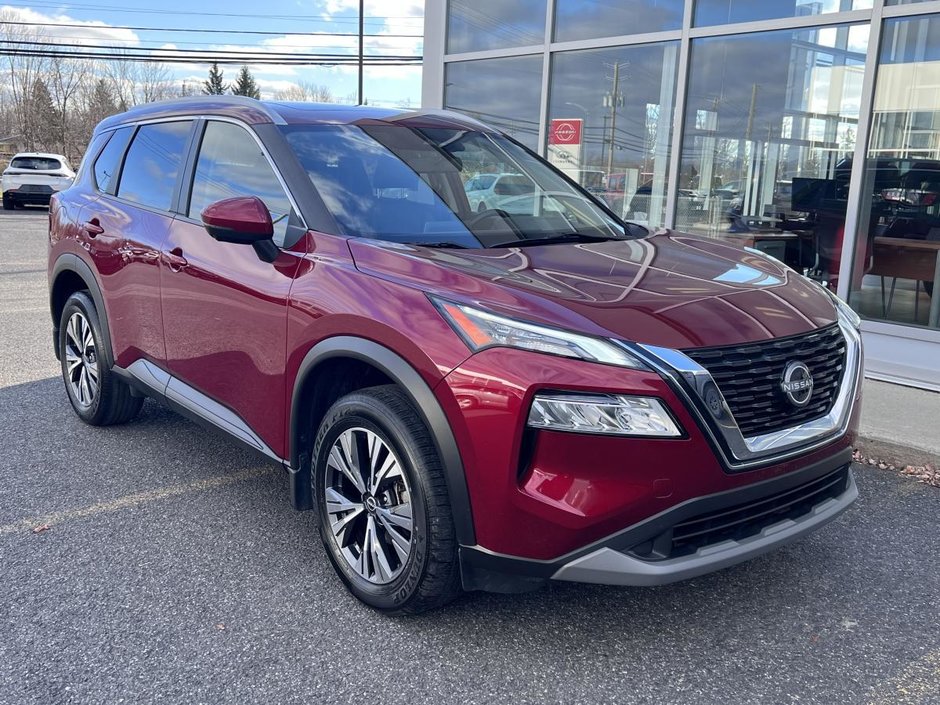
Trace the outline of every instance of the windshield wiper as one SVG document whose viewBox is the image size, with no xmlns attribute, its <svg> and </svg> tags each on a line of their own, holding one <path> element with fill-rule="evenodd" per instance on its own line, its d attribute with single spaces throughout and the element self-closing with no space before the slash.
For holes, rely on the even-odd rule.
<svg viewBox="0 0 940 705">
<path fill-rule="evenodd" d="M 600 242 L 612 240 L 621 240 L 627 238 L 610 235 L 593 235 L 577 232 L 563 234 L 554 236 L 506 241 L 486 246 L 490 248 L 515 247 L 535 246 L 548 244 L 582 242 Z"/>
<path fill-rule="evenodd" d="M 407 242 L 402 244 L 433 248 L 470 249 L 466 246 L 452 241 L 438 241 L 426 242 L 417 241 L 413 242 Z"/>
</svg>

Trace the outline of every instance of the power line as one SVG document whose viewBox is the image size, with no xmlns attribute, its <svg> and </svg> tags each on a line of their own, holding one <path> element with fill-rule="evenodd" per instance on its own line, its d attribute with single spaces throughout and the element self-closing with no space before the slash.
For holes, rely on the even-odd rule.
<svg viewBox="0 0 940 705">
<path fill-rule="evenodd" d="M 323 15 L 303 15 L 297 14 L 281 15 L 267 14 L 263 15 L 248 13 L 228 13 L 147 9 L 129 9 L 122 7 L 95 5 L 74 4 L 69 3 L 68 8 L 73 10 L 103 11 L 130 14 L 149 14 L 224 17 L 247 19 L 278 19 L 290 21 L 295 21 L 299 19 L 306 19 L 324 21 Z M 28 3 L 4 2 L 5 6 L 29 9 L 34 9 L 38 6 L 44 9 L 53 9 L 57 10 L 63 6 L 59 3 L 47 3 L 40 0 L 34 0 Z M 423 21 L 422 18 L 411 16 L 372 16 L 368 19 Z M 330 18 L 329 22 L 338 22 L 342 21 L 358 23 L 358 18 Z"/>
<path fill-rule="evenodd" d="M 212 47 L 227 46 L 234 50 L 254 49 L 262 53 L 267 48 L 288 50 L 292 49 L 307 50 L 325 50 L 332 49 L 339 50 L 355 48 L 355 43 L 342 44 L 338 43 L 322 44 L 283 44 L 279 43 L 275 45 L 263 44 L 230 44 L 222 45 L 208 43 L 204 41 L 185 41 L 173 39 L 174 40 L 142 40 L 140 44 L 126 45 L 121 43 L 107 44 L 116 51 L 125 48 L 135 48 L 156 51 L 161 51 L 164 44 L 182 45 L 202 47 L 207 51 L 229 51 L 222 48 L 216 49 Z M 72 44 L 87 41 L 88 37 L 69 35 L 58 35 L 54 38 L 64 40 L 70 40 Z M 284 51 L 283 53 L 296 53 L 294 52 Z M 34 43 L 32 40 L 26 43 Z"/>
<path fill-rule="evenodd" d="M 156 58 L 167 56 L 197 54 L 201 56 L 208 56 L 259 57 L 270 59 L 292 59 L 298 57 L 314 57 L 318 58 L 338 56 L 345 56 L 357 59 L 357 55 L 325 54 L 294 52 L 243 51 L 239 50 L 215 49 L 155 48 L 128 46 L 115 47 L 109 44 L 87 44 L 65 45 L 60 43 L 20 40 L 8 40 L 0 39 L 0 44 L 14 45 L 14 48 L 51 47 L 70 55 L 72 50 L 102 50 L 130 56 L 146 56 Z M 419 57 L 415 55 L 382 55 L 388 59 L 412 60 Z M 39 49 L 35 51 L 51 51 Z"/>
<path fill-rule="evenodd" d="M 23 56 L 43 58 L 63 58 L 146 63 L 208 64 L 215 63 L 222 65 L 270 65 L 315 66 L 358 65 L 359 59 L 358 55 L 298 55 L 282 58 L 272 58 L 263 54 L 251 57 L 231 57 L 208 55 L 188 56 L 184 55 L 166 56 L 116 54 L 112 52 L 96 51 L 59 51 L 52 49 L 4 48 L 0 46 L 0 56 Z M 421 64 L 422 56 L 401 57 L 378 55 L 367 55 L 362 62 L 367 66 L 407 66 Z"/>
<path fill-rule="evenodd" d="M 359 37 L 358 32 L 341 33 L 337 32 L 283 32 L 252 30 L 234 30 L 156 27 L 104 25 L 92 25 L 76 23 L 48 23 L 21 21 L 1 21 L 0 25 L 12 25 L 63 28 L 79 28 L 91 30 L 122 30 L 156 32 L 204 33 L 260 35 L 269 36 L 296 36 Z M 412 38 L 423 38 L 423 34 L 400 34 L 366 33 L 365 37 Z"/>
</svg>

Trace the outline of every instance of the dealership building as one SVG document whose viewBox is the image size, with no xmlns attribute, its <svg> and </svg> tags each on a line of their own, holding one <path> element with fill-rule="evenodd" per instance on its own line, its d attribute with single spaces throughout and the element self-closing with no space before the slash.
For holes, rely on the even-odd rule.
<svg viewBox="0 0 940 705">
<path fill-rule="evenodd" d="M 459 110 L 499 128 L 545 157 L 627 219 L 756 247 L 836 289 L 863 316 L 867 376 L 940 391 L 940 0 L 512 0 L 426 0 L 423 105 Z"/>
</svg>

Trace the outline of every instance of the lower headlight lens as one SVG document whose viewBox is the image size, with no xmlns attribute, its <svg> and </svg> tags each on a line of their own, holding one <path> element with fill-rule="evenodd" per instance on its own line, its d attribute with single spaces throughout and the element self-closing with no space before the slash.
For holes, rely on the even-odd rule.
<svg viewBox="0 0 940 705">
<path fill-rule="evenodd" d="M 660 400 L 650 397 L 618 395 L 582 395 L 551 394 L 535 396 L 528 417 L 528 427 L 574 432 L 619 435 L 664 437 L 680 437 L 682 433 Z"/>
</svg>

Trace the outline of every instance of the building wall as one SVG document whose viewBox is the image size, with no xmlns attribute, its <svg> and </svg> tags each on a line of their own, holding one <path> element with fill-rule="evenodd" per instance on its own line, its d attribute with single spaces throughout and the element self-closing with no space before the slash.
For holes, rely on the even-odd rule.
<svg viewBox="0 0 940 705">
<path fill-rule="evenodd" d="M 617 3 L 576 0 L 426 0 L 424 107 L 444 107 L 468 113 L 501 129 L 550 160 L 628 219 L 757 247 L 836 289 L 863 317 L 870 376 L 940 390 L 940 0 L 623 0 Z"/>
</svg>

